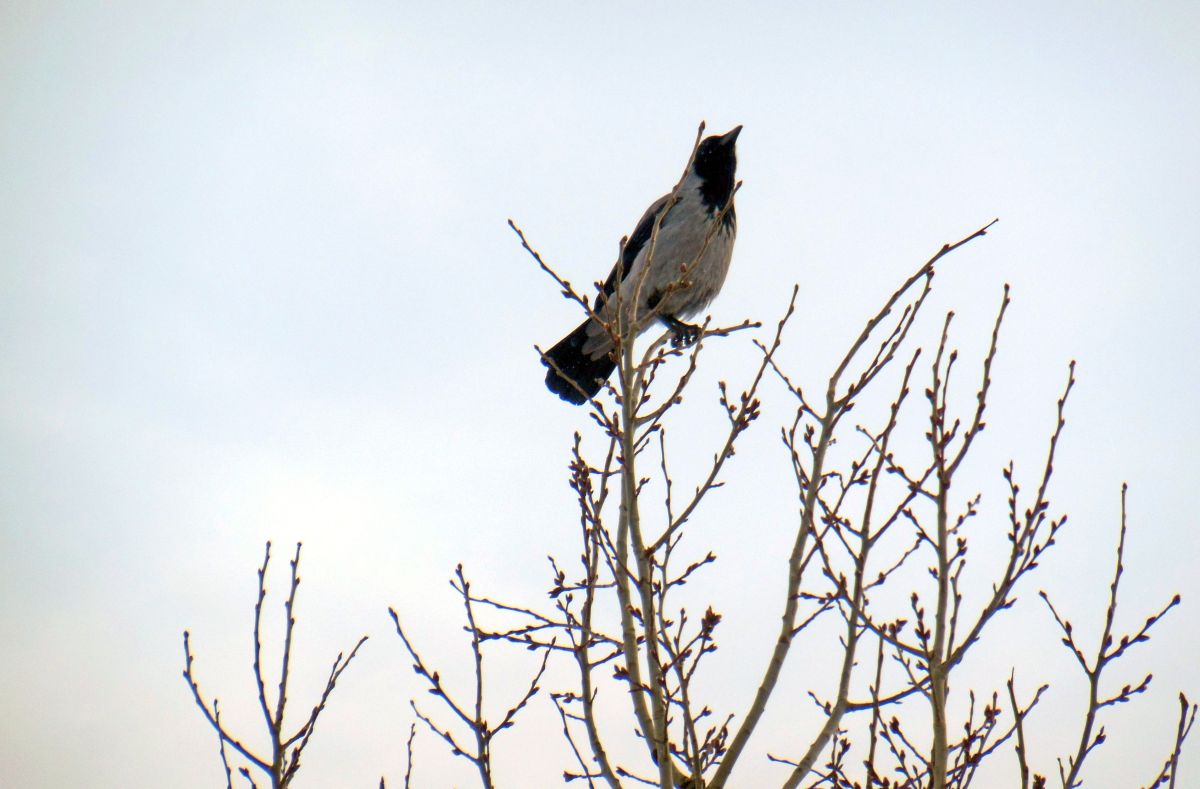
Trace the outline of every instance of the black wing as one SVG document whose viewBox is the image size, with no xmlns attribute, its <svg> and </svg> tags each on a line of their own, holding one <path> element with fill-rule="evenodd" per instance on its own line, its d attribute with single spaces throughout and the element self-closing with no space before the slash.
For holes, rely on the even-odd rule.
<svg viewBox="0 0 1200 789">
<path fill-rule="evenodd" d="M 646 211 L 626 243 L 619 262 L 614 267 L 604 284 L 598 301 L 597 308 L 614 292 L 618 281 L 622 281 L 632 269 L 633 264 L 641 250 L 649 243 L 657 216 L 672 195 L 668 194 L 655 201 Z M 660 225 L 660 229 L 668 224 L 669 210 Z"/>
</svg>

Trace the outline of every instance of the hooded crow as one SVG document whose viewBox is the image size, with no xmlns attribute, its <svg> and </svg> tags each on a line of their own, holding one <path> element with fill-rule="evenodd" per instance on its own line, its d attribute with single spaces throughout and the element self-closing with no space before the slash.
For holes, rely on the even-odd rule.
<svg viewBox="0 0 1200 789">
<path fill-rule="evenodd" d="M 733 202 L 736 164 L 735 144 L 742 127 L 738 126 L 725 134 L 706 137 L 698 146 L 687 173 L 676 190 L 654 202 L 644 213 L 597 297 L 593 310 L 600 320 L 590 317 L 543 355 L 547 388 L 568 402 L 581 405 L 596 395 L 616 367 L 613 333 L 618 303 L 641 334 L 658 318 L 675 333 L 676 345 L 695 341 L 699 328 L 682 322 L 705 308 L 720 291 L 729 268 L 736 232 L 736 219 Z"/>
</svg>

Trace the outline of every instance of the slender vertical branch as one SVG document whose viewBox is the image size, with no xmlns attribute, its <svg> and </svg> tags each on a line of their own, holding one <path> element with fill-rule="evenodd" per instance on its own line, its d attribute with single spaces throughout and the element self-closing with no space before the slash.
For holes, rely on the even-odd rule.
<svg viewBox="0 0 1200 789">
<path fill-rule="evenodd" d="M 944 789 L 948 762 L 948 753 L 946 708 L 949 689 L 949 668 L 945 663 L 950 597 L 950 570 L 951 552 L 948 527 L 949 511 L 948 497 L 952 478 L 947 465 L 946 450 L 949 438 L 946 434 L 946 388 L 942 379 L 942 363 L 953 313 L 947 313 L 933 370 L 933 384 L 929 394 L 931 409 L 929 441 L 932 449 L 935 472 L 936 537 L 934 546 L 937 557 L 937 586 L 936 609 L 932 642 L 926 655 L 926 665 L 929 676 L 933 742 L 930 762 L 932 789 Z M 946 370 L 947 378 L 955 356 L 952 352 Z"/>
<path fill-rule="evenodd" d="M 416 734 L 416 723 L 410 724 L 410 731 L 406 743 L 406 767 L 404 779 L 404 789 L 411 789 L 411 781 L 414 759 L 414 742 Z"/>
<path fill-rule="evenodd" d="M 266 597 L 266 573 L 269 566 L 271 545 L 267 542 L 262 564 L 258 570 L 258 587 L 254 610 L 253 636 L 254 642 L 253 668 L 260 707 L 264 714 L 271 751 L 270 760 L 254 753 L 228 730 L 220 720 L 219 706 L 215 700 L 210 707 L 203 697 L 193 671 L 194 657 L 190 648 L 190 632 L 184 631 L 185 666 L 183 675 L 192 692 L 195 702 L 220 738 L 222 763 L 228 787 L 232 784 L 232 772 L 225 746 L 229 745 L 252 766 L 269 776 L 273 789 L 286 789 L 298 773 L 303 752 L 311 740 L 317 720 L 326 707 L 339 679 L 368 638 L 362 636 L 348 655 L 339 654 L 335 660 L 323 692 L 304 723 L 290 736 L 285 734 L 284 716 L 292 656 L 291 644 L 295 625 L 295 602 L 299 579 L 298 569 L 301 545 L 297 543 L 295 555 L 291 563 L 291 586 L 285 605 L 287 620 L 278 688 L 279 696 L 273 713 L 267 699 L 266 682 L 262 666 L 262 646 L 261 631 L 263 603 Z M 237 770 L 251 786 L 255 786 L 248 767 L 242 766 Z"/>
<path fill-rule="evenodd" d="M 1169 778 L 1169 789 L 1176 789 L 1178 774 L 1178 765 L 1184 743 L 1189 735 L 1197 715 L 1197 705 L 1190 704 L 1186 696 L 1181 691 L 1179 695 L 1180 711 L 1173 748 L 1165 764 L 1163 776 Z M 1156 785 L 1162 781 L 1157 781 L 1152 786 Z"/>
<path fill-rule="evenodd" d="M 494 783 L 491 760 L 491 744 L 499 733 L 513 726 L 517 716 L 540 691 L 540 682 L 546 671 L 550 654 L 557 646 L 553 641 L 545 646 L 540 664 L 523 696 L 501 716 L 500 722 L 494 725 L 488 723 L 484 715 L 484 698 L 486 687 L 483 663 L 482 642 L 492 636 L 481 629 L 475 617 L 474 603 L 487 601 L 472 595 L 470 586 L 460 564 L 450 585 L 463 597 L 467 631 L 470 636 L 475 667 L 472 700 L 469 705 L 456 701 L 438 671 L 429 668 L 404 630 L 395 609 L 388 608 L 397 633 L 413 661 L 413 671 L 425 680 L 432 695 L 438 698 L 469 731 L 474 747 L 469 746 L 450 728 L 439 724 L 421 710 L 414 701 L 410 703 L 417 717 L 435 734 L 449 745 L 453 754 L 465 758 L 475 766 L 484 789 L 493 789 Z"/>
<path fill-rule="evenodd" d="M 271 710 L 271 706 L 267 698 L 262 661 L 261 626 L 262 610 L 266 595 L 265 577 L 269 565 L 271 554 L 271 542 L 267 540 L 262 564 L 258 570 L 258 585 L 254 616 L 253 636 L 254 640 L 254 661 L 253 666 L 258 693 L 258 699 L 268 730 L 275 726 L 275 718 Z"/>
<path fill-rule="evenodd" d="M 286 755 L 282 737 L 284 713 L 287 701 L 287 688 L 290 671 L 292 642 L 295 624 L 294 607 L 295 597 L 300 581 L 298 570 L 301 547 L 299 541 L 296 546 L 295 554 L 290 564 L 291 580 L 288 597 L 285 602 L 285 632 L 275 711 L 271 727 L 274 769 L 283 773 L 286 769 Z"/>
<path fill-rule="evenodd" d="M 1122 484 L 1119 534 L 1116 552 L 1116 564 L 1109 590 L 1109 600 L 1099 644 L 1093 656 L 1086 656 L 1076 640 L 1072 623 L 1060 615 L 1044 590 L 1041 596 L 1064 635 L 1062 642 L 1075 658 L 1088 680 L 1088 700 L 1078 746 L 1074 754 L 1068 757 L 1066 762 L 1059 761 L 1059 777 L 1063 789 L 1074 789 L 1082 785 L 1080 778 L 1084 764 L 1091 752 L 1105 742 L 1107 737 L 1104 727 L 1095 729 L 1099 712 L 1106 707 L 1125 702 L 1147 690 L 1153 675 L 1147 674 L 1138 684 L 1127 684 L 1114 695 L 1106 697 L 1101 693 L 1101 681 L 1105 670 L 1110 664 L 1119 659 L 1133 646 L 1150 640 L 1149 632 L 1169 611 L 1181 602 L 1178 594 L 1158 612 L 1148 617 L 1138 631 L 1118 638 L 1113 634 L 1120 584 L 1124 571 L 1123 561 L 1127 528 L 1127 485 Z"/>
</svg>

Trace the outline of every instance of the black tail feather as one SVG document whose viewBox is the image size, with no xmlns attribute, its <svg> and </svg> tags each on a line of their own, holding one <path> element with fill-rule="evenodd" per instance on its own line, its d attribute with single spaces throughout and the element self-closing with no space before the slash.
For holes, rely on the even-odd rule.
<svg viewBox="0 0 1200 789">
<path fill-rule="evenodd" d="M 588 338 L 587 331 L 590 318 L 544 354 L 543 363 L 549 368 L 545 379 L 548 389 L 567 401 L 577 405 L 586 402 L 598 392 L 615 369 L 615 362 L 611 354 L 606 354 L 597 359 L 593 359 L 583 353 L 582 349 Z"/>
</svg>

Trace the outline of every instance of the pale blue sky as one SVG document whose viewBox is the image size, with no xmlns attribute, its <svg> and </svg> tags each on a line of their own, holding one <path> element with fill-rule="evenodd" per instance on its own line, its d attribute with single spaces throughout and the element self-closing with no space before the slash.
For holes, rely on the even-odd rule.
<svg viewBox="0 0 1200 789">
<path fill-rule="evenodd" d="M 1038 721 L 1044 771 L 1074 744 L 1054 739 L 1082 702 L 1081 689 L 1032 592 L 1049 588 L 1083 625 L 1100 621 L 1122 479 L 1131 483 L 1127 626 L 1178 590 L 1185 602 L 1115 684 L 1154 666 L 1153 691 L 1108 718 L 1113 740 L 1093 758 L 1106 787 L 1149 781 L 1172 729 L 1177 690 L 1200 696 L 1195 470 L 1200 265 L 1194 237 L 1200 202 L 1200 9 L 1194 3 L 920 4 L 915 5 L 700 3 L 568 8 L 559 4 L 9 2 L 0 7 L 0 649 L 0 782 L 10 786 L 209 787 L 222 780 L 213 740 L 181 681 L 180 631 L 192 627 L 204 689 L 221 695 L 239 729 L 257 731 L 247 630 L 262 542 L 306 543 L 297 700 L 301 707 L 336 651 L 371 633 L 307 756 L 305 786 L 366 786 L 401 773 L 408 695 L 421 693 L 384 615 L 395 604 L 436 659 L 451 665 L 465 657 L 447 579 L 460 560 L 487 590 L 538 599 L 547 552 L 573 556 L 576 518 L 564 474 L 571 432 L 589 422 L 546 392 L 532 344 L 553 342 L 577 320 L 504 225 L 513 216 L 547 257 L 577 284 L 603 276 L 622 234 L 677 177 L 700 119 L 719 131 L 741 122 L 738 245 L 729 282 L 712 310 L 719 321 L 777 318 L 793 282 L 803 286 L 785 366 L 816 382 L 870 309 L 932 251 L 998 216 L 1000 224 L 944 267 L 934 307 L 957 309 L 956 339 L 976 354 L 1006 281 L 1015 295 L 997 365 L 992 418 L 971 479 L 1000 507 L 999 468 L 1011 454 L 1027 472 L 1039 461 L 1068 359 L 1080 364 L 1054 491 L 1073 524 L 973 673 L 990 689 L 1024 658 L 1055 684 Z M 790 407 L 777 387 L 722 491 L 692 527 L 722 555 L 706 595 L 726 614 L 726 645 L 712 665 L 714 692 L 738 713 L 778 613 L 774 598 L 793 509 L 776 431 Z M 506 785 L 552 785 L 569 759 L 545 700 L 497 758 Z M 814 723 L 787 717 L 806 687 L 799 677 L 757 744 L 785 753 Z M 741 381 L 750 362 L 745 343 L 714 350 L 695 385 L 701 403 L 719 376 Z M 470 785 L 429 735 L 418 740 L 420 786 Z M 698 407 L 678 456 L 710 454 L 710 413 Z M 1200 776 L 1200 751 L 1192 743 L 1185 775 Z"/>
</svg>

